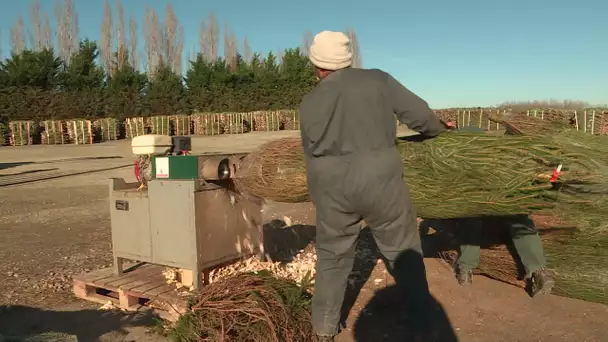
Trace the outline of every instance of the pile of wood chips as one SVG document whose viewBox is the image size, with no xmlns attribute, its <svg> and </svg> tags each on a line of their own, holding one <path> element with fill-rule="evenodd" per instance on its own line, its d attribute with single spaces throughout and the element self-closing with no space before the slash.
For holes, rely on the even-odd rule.
<svg viewBox="0 0 608 342">
<path fill-rule="evenodd" d="M 299 284 L 308 277 L 314 277 L 315 273 L 315 266 L 317 257 L 314 248 L 307 248 L 300 251 L 291 262 L 285 263 L 268 261 L 266 262 L 261 261 L 256 257 L 252 257 L 236 263 L 214 270 L 211 274 L 211 282 L 238 274 L 249 272 L 256 272 L 264 270 L 268 270 L 278 277 L 292 280 Z"/>
<path fill-rule="evenodd" d="M 267 261 L 261 261 L 256 257 L 251 257 L 235 263 L 215 269 L 210 274 L 210 283 L 218 282 L 218 280 L 234 276 L 238 274 L 252 272 L 258 272 L 264 270 L 270 271 L 275 276 L 288 279 L 300 284 L 308 278 L 314 277 L 315 273 L 315 266 L 317 257 L 314 247 L 301 250 L 293 259 L 291 262 L 286 263 Z M 185 286 L 180 281 L 180 274 L 184 271 L 183 269 L 166 267 L 162 273 L 166 280 L 166 284 L 174 284 L 177 289 L 190 291 L 194 288 Z"/>
</svg>

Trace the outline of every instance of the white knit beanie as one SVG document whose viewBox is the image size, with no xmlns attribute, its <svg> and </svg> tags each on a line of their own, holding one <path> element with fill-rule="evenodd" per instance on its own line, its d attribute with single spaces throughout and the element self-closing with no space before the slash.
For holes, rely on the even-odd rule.
<svg viewBox="0 0 608 342">
<path fill-rule="evenodd" d="M 352 63 L 352 55 L 349 38 L 343 32 L 324 31 L 319 33 L 315 36 L 309 52 L 309 58 L 313 65 L 326 70 L 337 70 L 349 67 Z"/>
</svg>

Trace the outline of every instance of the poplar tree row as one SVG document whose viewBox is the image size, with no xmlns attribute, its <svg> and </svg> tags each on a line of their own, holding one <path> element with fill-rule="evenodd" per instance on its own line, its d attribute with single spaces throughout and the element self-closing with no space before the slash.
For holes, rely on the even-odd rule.
<svg viewBox="0 0 608 342">
<path fill-rule="evenodd" d="M 220 31 L 218 21 L 211 12 L 199 26 L 199 44 L 185 55 L 184 31 L 170 3 L 166 5 L 162 22 L 154 9 L 146 8 L 141 26 L 133 16 L 126 21 L 122 1 L 105 2 L 99 41 L 79 38 L 78 15 L 72 0 L 57 1 L 55 10 L 56 32 L 52 32 L 49 15 L 41 6 L 39 0 L 34 0 L 30 8 L 28 29 L 23 18 L 19 17 L 10 31 L 11 51 L 0 61 L 0 124 L 13 120 L 35 120 L 113 117 L 121 119 L 126 117 L 204 112 L 247 111 L 296 108 L 302 96 L 314 86 L 314 73 L 306 54 L 312 35 L 306 32 L 302 46 L 263 54 L 253 52 L 246 38 L 240 43 L 228 25 L 223 26 L 223 54 L 220 56 Z M 356 34 L 351 30 L 346 30 L 352 40 L 356 66 L 361 66 Z M 138 42 L 140 25 L 143 29 L 143 46 Z"/>
</svg>

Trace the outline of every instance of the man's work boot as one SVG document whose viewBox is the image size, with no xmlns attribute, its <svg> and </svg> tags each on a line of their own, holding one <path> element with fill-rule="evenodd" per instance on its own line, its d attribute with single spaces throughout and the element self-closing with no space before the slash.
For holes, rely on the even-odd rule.
<svg viewBox="0 0 608 342">
<path fill-rule="evenodd" d="M 325 336 L 317 335 L 317 341 L 320 342 L 334 342 L 334 337 L 332 336 Z"/>
<path fill-rule="evenodd" d="M 532 273 L 532 276 L 528 279 L 529 283 L 530 291 L 530 295 L 533 297 L 537 295 L 543 295 L 550 294 L 552 289 L 555 284 L 555 280 L 550 276 L 547 273 L 545 269 L 541 269 Z"/>
<path fill-rule="evenodd" d="M 471 270 L 463 269 L 459 269 L 458 273 L 457 274 L 457 279 L 459 284 L 464 286 L 468 286 L 472 284 L 473 271 Z"/>
</svg>

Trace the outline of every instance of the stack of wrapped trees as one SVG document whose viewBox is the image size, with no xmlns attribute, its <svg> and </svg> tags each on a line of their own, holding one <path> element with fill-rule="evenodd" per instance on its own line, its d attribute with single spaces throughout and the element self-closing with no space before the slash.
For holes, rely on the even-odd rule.
<svg viewBox="0 0 608 342">
<path fill-rule="evenodd" d="M 145 121 L 146 125 L 150 130 L 150 134 L 171 135 L 171 124 L 169 116 L 153 116 L 151 117 L 147 117 Z"/>
<path fill-rule="evenodd" d="M 459 128 L 468 127 L 477 127 L 488 131 L 501 129 L 501 126 L 495 122 L 493 122 L 489 119 L 493 116 L 500 115 L 507 112 L 503 110 L 491 109 L 479 109 L 477 110 L 458 110 L 456 113 L 456 121 Z"/>
<path fill-rule="evenodd" d="M 222 113 L 220 119 L 224 126 L 224 134 L 240 134 L 249 132 L 251 130 L 251 126 L 247 119 L 248 113 Z"/>
<path fill-rule="evenodd" d="M 444 109 L 434 110 L 436 116 L 441 120 L 445 122 L 451 121 L 455 123 L 458 119 L 458 115 L 460 111 L 461 110 L 457 109 L 450 108 L 448 109 Z"/>
<path fill-rule="evenodd" d="M 68 137 L 71 143 L 78 144 L 94 144 L 92 123 L 90 120 L 78 119 L 72 120 L 66 121 L 66 125 Z"/>
<path fill-rule="evenodd" d="M 65 144 L 69 142 L 69 139 L 67 135 L 66 128 L 64 124 L 61 120 L 45 120 L 40 123 L 43 130 L 41 134 L 41 143 L 49 145 L 61 144 Z"/>
<path fill-rule="evenodd" d="M 117 140 L 120 136 L 120 124 L 118 120 L 114 118 L 104 118 L 93 121 L 93 125 L 95 130 L 99 132 L 99 141 L 106 141 Z"/>
<path fill-rule="evenodd" d="M 209 113 L 201 113 L 190 115 L 193 123 L 193 130 L 195 135 L 214 135 L 223 134 L 224 130 L 224 127 L 221 123 L 217 114 Z"/>
<path fill-rule="evenodd" d="M 608 111 L 604 110 L 599 110 L 597 111 L 599 118 L 597 121 L 598 130 L 597 128 L 597 134 L 602 135 L 608 135 Z"/>
<path fill-rule="evenodd" d="M 255 131 L 276 131 L 280 130 L 284 127 L 284 123 L 282 122 L 281 111 L 257 111 L 252 113 L 253 115 L 254 127 Z"/>
<path fill-rule="evenodd" d="M 283 128 L 286 130 L 299 130 L 300 128 L 300 124 L 299 111 L 293 110 L 282 110 L 281 113 L 281 120 L 283 124 Z"/>
<path fill-rule="evenodd" d="M 8 124 L 3 124 L 5 123 L 0 122 L 0 146 L 9 145 L 10 143 L 10 130 L 8 126 Z"/>
<path fill-rule="evenodd" d="M 33 142 L 33 135 L 36 130 L 36 126 L 34 121 L 26 120 L 28 121 L 13 121 L 9 122 L 10 135 L 9 142 L 10 146 L 18 146 L 31 145 Z"/>
<path fill-rule="evenodd" d="M 186 135 L 190 135 L 192 132 L 192 124 L 190 116 L 186 115 L 175 115 L 170 117 L 170 123 L 173 128 L 173 134 L 179 136 Z"/>
<path fill-rule="evenodd" d="M 131 139 L 137 136 L 146 134 L 146 126 L 145 121 L 143 117 L 135 117 L 131 118 L 127 118 L 125 122 L 126 138 Z"/>
<path fill-rule="evenodd" d="M 530 110 L 520 113 L 515 114 L 525 114 L 532 117 L 537 118 L 544 120 L 551 121 L 557 121 L 561 122 L 568 123 L 573 119 L 575 111 L 571 110 L 561 109 L 533 109 L 535 110 Z"/>
<path fill-rule="evenodd" d="M 404 175 L 419 213 L 422 217 L 438 219 L 495 215 L 527 214 L 536 210 L 551 207 L 557 198 L 563 195 L 550 180 L 555 169 L 562 163 L 561 181 L 581 184 L 596 184 L 602 181 L 603 166 L 598 156 L 582 154 L 579 147 L 534 136 L 491 136 L 463 133 L 446 133 L 436 138 L 420 142 L 400 141 L 397 146 L 401 153 L 404 166 Z M 282 202 L 300 202 L 308 200 L 304 159 L 300 138 L 284 138 L 267 143 L 252 153 L 242 162 L 238 183 L 244 191 L 256 196 Z"/>
</svg>

